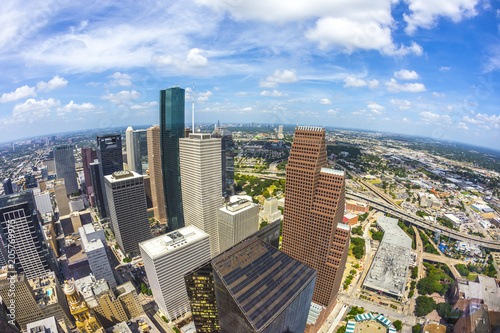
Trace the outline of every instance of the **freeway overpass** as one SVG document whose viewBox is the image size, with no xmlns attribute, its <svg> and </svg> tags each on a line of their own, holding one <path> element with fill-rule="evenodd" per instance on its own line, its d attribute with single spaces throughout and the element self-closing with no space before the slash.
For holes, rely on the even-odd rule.
<svg viewBox="0 0 500 333">
<path fill-rule="evenodd" d="M 421 228 L 427 229 L 433 232 L 440 230 L 443 235 L 453 239 L 467 242 L 495 250 L 500 250 L 500 242 L 495 240 L 491 240 L 471 235 L 465 235 L 459 232 L 437 224 L 432 224 L 419 217 L 413 215 L 399 208 L 399 209 L 388 203 L 361 193 L 346 192 L 346 197 L 358 200 L 362 200 L 370 203 L 373 208 L 392 215 L 403 221 Z"/>
</svg>

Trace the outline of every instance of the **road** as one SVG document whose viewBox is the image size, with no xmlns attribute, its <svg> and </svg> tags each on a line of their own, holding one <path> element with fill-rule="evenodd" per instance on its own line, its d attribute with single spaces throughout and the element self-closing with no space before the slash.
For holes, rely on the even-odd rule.
<svg viewBox="0 0 500 333">
<path fill-rule="evenodd" d="M 465 235 L 456 231 L 440 225 L 430 223 L 416 216 L 414 216 L 405 211 L 400 208 L 396 208 L 383 201 L 366 195 L 361 193 L 346 192 L 346 197 L 369 202 L 372 207 L 385 213 L 388 213 L 406 222 L 419 227 L 427 229 L 433 232 L 436 230 L 440 230 L 445 235 L 456 240 L 464 241 L 487 248 L 498 250 L 500 250 L 500 242 L 487 239 L 471 235 Z"/>
<path fill-rule="evenodd" d="M 476 214 L 475 213 L 467 204 L 463 203 L 463 205 L 465 208 L 467 214 L 475 225 L 475 226 L 479 232 L 480 232 L 488 239 L 492 239 L 492 238 L 486 230 L 478 221 L 476 218 Z"/>
</svg>

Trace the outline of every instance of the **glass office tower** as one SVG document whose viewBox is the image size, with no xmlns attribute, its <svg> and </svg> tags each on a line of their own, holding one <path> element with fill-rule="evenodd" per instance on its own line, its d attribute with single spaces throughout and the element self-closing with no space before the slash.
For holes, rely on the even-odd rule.
<svg viewBox="0 0 500 333">
<path fill-rule="evenodd" d="M 160 91 L 160 128 L 162 168 L 164 193 L 168 223 L 169 230 L 173 231 L 185 226 L 184 222 L 180 174 L 179 139 L 185 137 L 185 90 L 178 87 L 175 87 Z"/>
</svg>

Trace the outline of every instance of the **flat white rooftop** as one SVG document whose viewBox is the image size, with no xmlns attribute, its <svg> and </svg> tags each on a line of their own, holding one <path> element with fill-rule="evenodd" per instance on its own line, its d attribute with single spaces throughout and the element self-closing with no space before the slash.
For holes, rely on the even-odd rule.
<svg viewBox="0 0 500 333">
<path fill-rule="evenodd" d="M 337 170 L 328 168 L 321 168 L 321 172 L 340 176 L 344 176 L 345 172 L 341 170 Z"/>
<path fill-rule="evenodd" d="M 222 207 L 219 210 L 227 214 L 232 215 L 236 215 L 249 209 L 250 209 L 256 205 L 251 201 L 250 201 L 243 199 L 239 200 L 241 201 L 236 201 Z"/>
<path fill-rule="evenodd" d="M 161 236 L 139 243 L 139 246 L 153 259 L 164 256 L 167 253 L 176 251 L 190 244 L 209 237 L 207 233 L 192 225 L 190 225 Z"/>
<path fill-rule="evenodd" d="M 133 171 L 121 170 L 123 171 L 117 171 L 110 175 L 106 175 L 104 178 L 108 180 L 111 183 L 118 182 L 124 180 L 132 179 L 137 178 L 143 178 L 143 176 Z"/>
</svg>

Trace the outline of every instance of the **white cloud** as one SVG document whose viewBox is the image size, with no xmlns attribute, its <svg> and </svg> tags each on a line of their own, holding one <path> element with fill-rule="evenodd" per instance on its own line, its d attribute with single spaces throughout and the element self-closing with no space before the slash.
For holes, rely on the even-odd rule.
<svg viewBox="0 0 500 333">
<path fill-rule="evenodd" d="M 434 97 L 443 98 L 445 97 L 445 94 L 443 93 L 433 92 L 432 94 Z"/>
<path fill-rule="evenodd" d="M 326 112 L 328 113 L 326 114 L 335 115 L 341 110 L 338 108 L 334 109 L 330 109 Z"/>
<path fill-rule="evenodd" d="M 344 88 L 355 87 L 362 87 L 367 86 L 371 89 L 372 89 L 376 88 L 379 84 L 378 80 L 375 79 L 366 81 L 362 79 L 351 76 L 348 76 L 344 78 L 345 85 L 344 83 Z"/>
<path fill-rule="evenodd" d="M 34 87 L 30 87 L 26 85 L 16 89 L 14 92 L 7 93 L 3 93 L 0 99 L 0 102 L 3 103 L 14 101 L 28 97 L 33 97 L 37 96 L 36 92 Z"/>
<path fill-rule="evenodd" d="M 394 77 L 398 79 L 405 80 L 415 80 L 420 78 L 420 77 L 415 71 L 411 71 L 406 69 L 401 69 L 401 70 L 394 73 Z"/>
<path fill-rule="evenodd" d="M 125 73 L 116 72 L 110 76 L 108 77 L 112 79 L 111 84 L 113 86 L 121 86 L 128 87 L 132 85 L 131 78 L 131 76 Z"/>
<path fill-rule="evenodd" d="M 115 94 L 109 93 L 109 92 L 105 95 L 100 98 L 106 100 L 107 100 L 111 103 L 119 106 L 129 104 L 134 100 L 140 97 L 141 95 L 140 93 L 134 90 L 130 91 L 122 91 Z"/>
<path fill-rule="evenodd" d="M 402 120 L 403 122 L 408 123 L 410 122 L 405 116 Z"/>
<path fill-rule="evenodd" d="M 406 110 L 410 109 L 411 103 L 411 102 L 407 100 L 391 99 L 390 102 L 392 104 L 397 105 L 400 110 Z"/>
<path fill-rule="evenodd" d="M 293 83 L 298 82 L 298 78 L 295 69 L 290 69 L 292 70 L 282 70 L 284 71 L 277 70 L 271 75 L 260 81 L 260 87 L 267 88 L 277 88 L 280 83 Z"/>
<path fill-rule="evenodd" d="M 245 108 L 241 108 L 240 111 L 247 112 L 252 111 L 252 107 L 243 107 Z"/>
<path fill-rule="evenodd" d="M 451 68 L 447 66 L 442 66 L 439 70 L 442 72 L 446 72 L 450 70 Z"/>
<path fill-rule="evenodd" d="M 132 110 L 146 110 L 151 108 L 154 107 L 158 106 L 158 102 L 154 101 L 152 102 L 146 102 L 132 105 L 130 108 Z"/>
<path fill-rule="evenodd" d="M 384 109 L 385 111 L 385 107 L 382 106 L 374 102 L 367 102 L 367 108 L 370 109 L 371 112 L 375 114 L 381 114 Z"/>
<path fill-rule="evenodd" d="M 459 122 L 458 127 L 458 128 L 466 130 L 469 130 L 468 126 L 464 123 L 463 122 Z"/>
<path fill-rule="evenodd" d="M 468 117 L 469 116 L 466 116 L 462 119 L 465 121 L 472 124 L 477 124 L 480 122 L 477 119 Z"/>
<path fill-rule="evenodd" d="M 440 17 L 451 19 L 455 23 L 460 21 L 464 18 L 476 16 L 477 14 L 475 7 L 479 2 L 479 0 L 442 0 L 438 1 L 430 0 L 405 0 L 411 12 L 409 15 L 404 12 L 403 17 L 408 24 L 405 30 L 408 34 L 412 34 L 419 28 L 430 29 L 436 25 L 439 18 Z"/>
<path fill-rule="evenodd" d="M 411 92 L 415 93 L 418 92 L 422 92 L 426 90 L 424 84 L 418 83 L 411 83 L 399 84 L 394 78 L 390 78 L 392 79 L 384 84 L 387 86 L 387 90 L 393 92 L 398 92 L 402 91 L 407 92 Z"/>
<path fill-rule="evenodd" d="M 375 88 L 379 85 L 379 81 L 375 79 L 373 80 L 368 81 L 368 86 L 370 89 L 374 89 Z"/>
<path fill-rule="evenodd" d="M 53 90 L 61 88 L 66 87 L 68 81 L 63 78 L 56 75 L 51 80 L 47 82 L 41 81 L 37 83 L 37 90 L 40 91 L 45 92 L 49 92 Z"/>
<path fill-rule="evenodd" d="M 243 96 L 248 95 L 248 92 L 236 92 L 235 95 L 239 96 Z"/>
<path fill-rule="evenodd" d="M 202 53 L 201 49 L 196 48 L 192 48 L 189 52 L 186 58 L 186 61 L 188 65 L 195 67 L 202 67 L 207 65 L 208 63 L 208 59 L 200 53 Z"/>
<path fill-rule="evenodd" d="M 70 102 L 62 107 L 58 107 L 57 110 L 57 116 L 61 116 L 67 113 L 83 113 L 95 110 L 97 108 L 93 104 L 89 102 L 80 104 L 75 103 L 72 99 Z"/>
<path fill-rule="evenodd" d="M 328 105 L 332 104 L 331 100 L 327 99 L 328 98 L 324 98 L 320 100 L 319 103 L 324 105 Z"/>
<path fill-rule="evenodd" d="M 40 100 L 30 99 L 26 100 L 23 104 L 17 104 L 14 108 L 12 114 L 14 119 L 20 121 L 27 121 L 31 123 L 50 116 L 52 108 L 60 106 L 60 101 L 52 98 L 47 99 L 49 100 Z"/>
<path fill-rule="evenodd" d="M 420 116 L 421 116 L 423 121 L 427 123 L 434 123 L 447 124 L 451 124 L 451 118 L 447 115 L 441 115 L 427 111 L 422 111 L 424 112 L 420 112 Z"/>
<path fill-rule="evenodd" d="M 209 100 L 209 99 L 213 94 L 212 92 L 207 90 L 206 92 L 202 92 L 196 93 L 196 101 L 200 102 L 204 102 Z"/>
<path fill-rule="evenodd" d="M 283 93 L 276 90 L 271 91 L 265 90 L 260 93 L 261 96 L 274 97 L 288 97 L 290 96 L 286 93 Z"/>
</svg>

